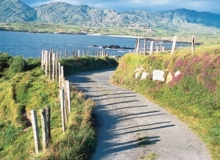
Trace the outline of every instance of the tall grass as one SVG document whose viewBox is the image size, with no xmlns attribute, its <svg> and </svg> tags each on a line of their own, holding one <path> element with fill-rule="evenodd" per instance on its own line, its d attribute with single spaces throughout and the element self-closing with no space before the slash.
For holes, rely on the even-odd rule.
<svg viewBox="0 0 220 160">
<path fill-rule="evenodd" d="M 77 91 L 73 86 L 71 90 L 72 111 L 69 115 L 69 120 L 65 134 L 62 133 L 62 129 L 60 107 L 58 93 L 58 84 L 50 81 L 44 75 L 44 71 L 42 71 L 39 65 L 40 64 L 38 59 L 31 59 L 23 60 L 21 57 L 15 58 L 4 53 L 0 55 L 0 66 L 2 67 L 0 73 L 2 75 L 0 79 L 0 158 L 5 160 L 14 159 L 78 159 L 88 159 L 95 148 L 96 145 L 95 132 L 91 115 L 95 103 L 89 99 L 85 99 L 82 93 Z M 35 154 L 33 134 L 30 122 L 30 110 L 35 109 L 37 110 L 38 122 L 39 128 L 41 128 L 39 110 L 45 107 L 45 105 L 50 105 L 51 109 L 51 125 L 52 139 L 47 150 L 36 156 Z M 15 69 L 16 65 L 21 66 L 18 70 Z M 40 149 L 42 149 L 41 142 L 40 144 Z M 40 139 L 42 138 L 40 130 Z"/>
<path fill-rule="evenodd" d="M 113 77 L 113 81 L 118 84 L 122 85 L 141 93 L 153 101 L 154 101 L 164 107 L 182 120 L 188 123 L 188 124 L 201 138 L 207 145 L 212 155 L 213 159 L 220 159 L 220 103 L 219 99 L 220 93 L 220 62 L 219 47 L 213 46 L 205 47 L 201 46 L 195 54 L 191 54 L 189 49 L 178 50 L 175 55 L 161 54 L 149 56 L 145 56 L 130 54 L 123 57 Z M 168 70 L 172 73 L 177 71 L 181 71 L 180 75 L 176 77 L 168 84 L 161 82 L 151 80 L 151 76 L 147 80 L 134 79 L 134 71 L 137 66 L 142 66 L 146 71 L 150 73 L 155 69 Z"/>
</svg>

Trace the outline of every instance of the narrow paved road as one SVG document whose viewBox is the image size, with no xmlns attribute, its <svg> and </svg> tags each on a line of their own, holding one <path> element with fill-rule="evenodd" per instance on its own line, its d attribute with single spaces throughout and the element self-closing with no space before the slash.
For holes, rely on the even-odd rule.
<svg viewBox="0 0 220 160">
<path fill-rule="evenodd" d="M 131 91 L 112 85 L 109 81 L 109 77 L 113 74 L 114 70 L 105 70 L 101 71 L 89 72 L 68 76 L 68 78 L 72 84 L 85 93 L 87 97 L 93 98 L 97 105 L 94 110 L 98 122 L 99 132 L 97 149 L 93 156 L 92 160 L 138 160 L 144 157 L 147 158 L 157 158 L 160 160 L 207 160 L 211 159 L 204 144 L 198 140 L 198 139 L 186 126 L 164 110 L 155 104 L 149 101 L 140 95 Z M 147 139 L 142 145 L 141 139 Z"/>
</svg>

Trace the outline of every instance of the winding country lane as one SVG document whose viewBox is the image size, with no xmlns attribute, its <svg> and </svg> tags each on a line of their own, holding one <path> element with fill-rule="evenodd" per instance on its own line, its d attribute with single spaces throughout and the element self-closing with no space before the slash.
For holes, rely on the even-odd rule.
<svg viewBox="0 0 220 160">
<path fill-rule="evenodd" d="M 95 101 L 97 105 L 94 110 L 94 113 L 97 119 L 99 128 L 98 143 L 97 149 L 93 156 L 92 160 L 138 160 L 144 157 L 147 158 L 154 158 L 158 157 L 159 160 L 211 160 L 210 156 L 204 144 L 182 123 L 173 116 L 157 105 L 149 101 L 142 96 L 134 92 L 113 85 L 109 82 L 109 78 L 113 73 L 115 71 L 110 69 L 101 71 L 89 72 L 73 75 L 67 77 L 71 82 L 75 86 L 86 94 L 86 96 L 91 98 Z M 144 144 L 140 142 L 142 138 L 147 138 Z"/>
</svg>

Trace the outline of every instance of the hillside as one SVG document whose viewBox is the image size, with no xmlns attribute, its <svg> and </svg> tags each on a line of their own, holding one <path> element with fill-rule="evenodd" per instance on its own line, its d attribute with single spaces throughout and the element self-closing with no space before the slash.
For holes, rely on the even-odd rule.
<svg viewBox="0 0 220 160">
<path fill-rule="evenodd" d="M 78 25 L 97 26 L 109 26 L 132 27 L 142 27 L 146 28 L 151 27 L 159 27 L 167 29 L 171 29 L 180 28 L 189 25 L 201 25 L 211 27 L 215 27 L 220 28 L 220 15 L 207 12 L 199 12 L 191 10 L 184 9 L 180 9 L 169 11 L 154 12 L 135 10 L 126 11 L 121 13 L 111 9 L 107 9 L 101 10 L 85 5 L 71 5 L 67 3 L 59 2 L 55 2 L 42 5 L 35 8 L 31 8 L 19 0 L 3 0 L 0 4 L 0 22 L 37 21 L 49 23 L 61 23 Z"/>
<path fill-rule="evenodd" d="M 21 1 L 19 0 L 1 0 L 0 3 L 0 21 L 3 22 L 10 22 L 27 21 L 31 21 L 35 20 L 36 16 L 36 11 L 32 8 L 27 5 Z"/>
<path fill-rule="evenodd" d="M 133 27 L 137 26 L 142 27 L 162 27 L 165 25 L 168 27 L 183 25 L 188 23 L 197 24 L 201 24 L 207 26 L 220 27 L 220 15 L 207 12 L 198 12 L 191 10 L 183 9 L 179 9 L 171 11 L 153 12 L 145 11 L 133 10 L 120 13 L 116 11 L 107 9 L 103 10 L 99 10 L 95 8 L 85 5 L 74 6 L 66 3 L 57 2 L 51 3 L 40 6 L 36 8 L 38 20 L 50 23 L 55 23 L 60 22 L 58 23 L 80 24 L 84 24 L 90 26 L 104 25 L 105 26 L 126 26 Z"/>
</svg>

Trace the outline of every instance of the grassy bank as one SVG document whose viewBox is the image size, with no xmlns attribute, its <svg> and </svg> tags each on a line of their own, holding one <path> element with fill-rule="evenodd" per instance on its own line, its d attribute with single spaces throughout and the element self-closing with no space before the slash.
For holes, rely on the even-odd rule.
<svg viewBox="0 0 220 160">
<path fill-rule="evenodd" d="M 77 58 L 73 58 L 61 59 L 60 62 L 62 66 L 63 64 L 65 72 L 65 76 L 71 74 L 88 71 L 104 69 L 110 68 L 117 67 L 118 63 L 115 58 L 103 57 L 97 57 L 99 58 L 86 56 L 84 57 Z"/>
<path fill-rule="evenodd" d="M 191 129 L 206 143 L 214 160 L 220 159 L 220 102 L 219 98 L 220 94 L 220 46 L 209 46 L 200 46 L 194 54 L 191 54 L 190 48 L 178 49 L 174 55 L 164 54 L 157 54 L 149 56 L 145 56 L 132 54 L 125 55 L 120 61 L 119 65 L 114 75 L 113 80 L 116 84 L 124 86 L 140 93 L 162 106 L 188 124 Z M 169 72 L 174 73 L 178 70 L 181 74 L 173 78 L 172 81 L 167 84 L 165 82 L 153 81 L 151 75 L 145 80 L 135 79 L 134 71 L 139 66 L 144 68 L 146 72 L 150 73 L 154 70 L 158 69 L 163 70 L 168 70 L 164 75 L 168 75 Z"/>
<path fill-rule="evenodd" d="M 0 159 L 6 159 L 4 160 L 15 159 L 78 159 L 88 159 L 94 150 L 96 145 L 95 132 L 91 115 L 93 108 L 95 105 L 93 101 L 85 98 L 83 94 L 72 87 L 71 92 L 72 111 L 69 115 L 69 118 L 65 134 L 62 133 L 62 128 L 60 108 L 58 93 L 58 84 L 50 81 L 44 75 L 44 71 L 41 70 L 40 65 L 40 59 L 28 59 L 24 60 L 21 56 L 12 57 L 5 53 L 0 53 L 0 132 Z M 51 129 L 52 139 L 47 150 L 44 152 L 40 152 L 39 156 L 35 156 L 33 133 L 30 120 L 30 110 L 35 109 L 37 111 L 39 130 L 41 127 L 39 110 L 50 104 L 51 110 Z M 85 57 L 84 58 L 74 59 L 62 59 L 61 62 L 65 67 L 66 74 L 77 73 L 77 72 L 116 66 L 117 62 L 107 58 L 100 59 Z M 40 141 L 41 139 L 41 132 L 40 130 Z"/>
</svg>

